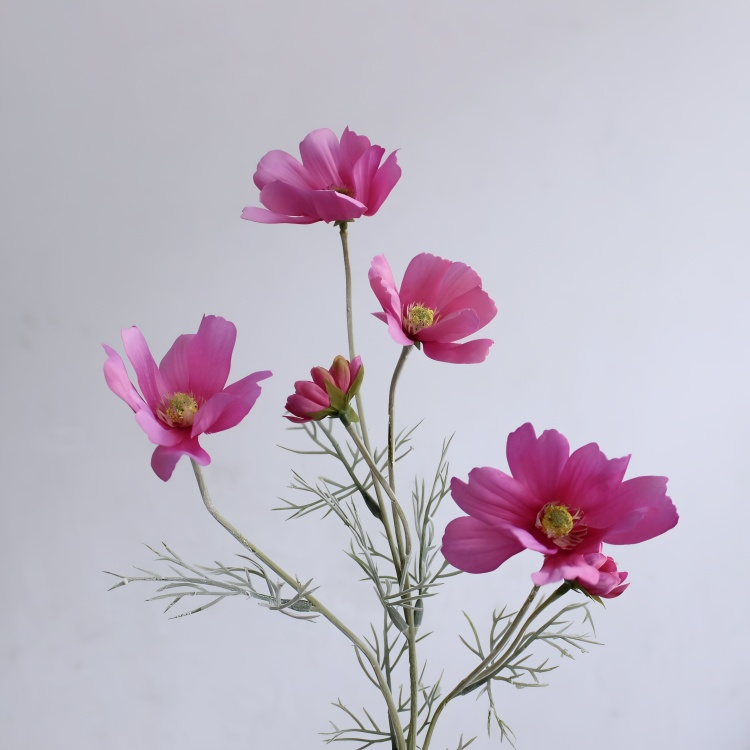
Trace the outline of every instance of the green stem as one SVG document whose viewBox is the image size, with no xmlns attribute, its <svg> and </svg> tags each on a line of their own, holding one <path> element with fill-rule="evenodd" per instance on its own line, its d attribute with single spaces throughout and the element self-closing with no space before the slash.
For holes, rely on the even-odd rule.
<svg viewBox="0 0 750 750">
<path fill-rule="evenodd" d="M 376 657 L 369 647 L 314 596 L 306 594 L 305 598 L 309 601 L 315 611 L 323 616 L 337 629 L 349 639 L 370 664 L 386 703 L 389 715 L 394 727 L 399 750 L 405 750 L 406 746 L 396 704 Z M 298 590 L 299 582 L 280 567 L 251 542 L 218 511 L 210 497 L 200 466 L 191 458 L 193 468 L 204 505 L 216 521 L 259 560 L 295 590 Z"/>
</svg>

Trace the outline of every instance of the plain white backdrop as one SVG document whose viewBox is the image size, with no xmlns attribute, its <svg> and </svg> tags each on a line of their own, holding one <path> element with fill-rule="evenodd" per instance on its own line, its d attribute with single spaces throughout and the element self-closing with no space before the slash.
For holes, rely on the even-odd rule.
<svg viewBox="0 0 750 750">
<path fill-rule="evenodd" d="M 271 509 L 286 495 L 293 467 L 311 478 L 328 468 L 278 449 L 297 440 L 280 415 L 293 382 L 345 350 L 341 257 L 332 226 L 262 226 L 239 220 L 241 208 L 258 203 L 252 177 L 258 158 L 274 147 L 292 152 L 314 127 L 351 128 L 398 154 L 404 176 L 379 213 L 350 227 L 359 347 L 366 362 L 370 429 L 382 445 L 386 381 L 399 353 L 379 321 L 365 275 L 372 256 L 385 252 L 398 278 L 412 256 L 424 250 L 474 266 L 500 310 L 487 332 L 496 345 L 482 366 L 451 366 L 411 356 L 399 390 L 399 423 L 423 422 L 399 483 L 432 471 L 443 437 L 454 433 L 451 472 L 463 478 L 474 465 L 505 467 L 504 438 L 524 421 L 561 430 L 575 447 L 596 440 L 608 456 L 633 455 L 629 475 L 665 474 L 682 520 L 673 532 L 643 545 L 610 550 L 633 582 L 624 596 L 594 611 L 598 639 L 607 644 L 560 666 L 543 690 L 497 690 L 498 708 L 517 735 L 518 750 L 554 745 L 567 750 L 750 748 L 747 625 L 749 307 L 750 5 L 728 1 L 494 0 L 490 2 L 343 2 L 3 0 L 0 6 L 0 205 L 3 398 L 0 651 L 0 745 L 11 750 L 242 749 L 318 747 L 336 699 L 381 710 L 345 641 L 325 623 L 297 623 L 244 601 L 230 601 L 194 617 L 168 621 L 145 585 L 105 592 L 114 581 L 101 571 L 151 567 L 152 554 L 140 544 L 166 542 L 191 562 L 233 561 L 241 548 L 206 515 L 186 460 L 165 486 L 148 467 L 152 446 L 102 378 L 103 341 L 120 348 L 119 329 L 137 323 L 159 359 L 178 334 L 196 330 L 202 313 L 221 314 L 239 326 L 232 379 L 262 368 L 275 371 L 255 409 L 238 429 L 203 439 L 214 461 L 205 474 L 217 504 L 240 528 L 301 579 L 315 578 L 322 599 L 364 633 L 373 596 L 343 553 L 348 538 L 332 519 L 287 522 Z M 541 559 L 527 552 L 488 576 L 452 578 L 427 614 L 431 673 L 452 686 L 472 664 L 457 635 L 468 633 L 461 611 L 469 611 L 483 633 L 492 608 L 519 604 Z M 459 735 L 478 735 L 475 750 L 499 746 L 485 731 L 486 704 L 471 695 L 447 709 L 434 747 L 456 748 Z M 442 527 L 459 512 L 448 498 L 439 520 Z"/>
</svg>

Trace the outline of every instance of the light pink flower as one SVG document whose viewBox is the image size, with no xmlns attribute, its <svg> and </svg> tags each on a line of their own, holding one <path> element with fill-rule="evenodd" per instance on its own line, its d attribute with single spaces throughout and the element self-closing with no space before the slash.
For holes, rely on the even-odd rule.
<svg viewBox="0 0 750 750">
<path fill-rule="evenodd" d="M 359 355 L 350 362 L 340 355 L 335 357 L 330 369 L 316 367 L 311 370 L 312 381 L 295 381 L 295 393 L 288 397 L 285 408 L 293 415 L 285 417 L 296 424 L 323 419 L 330 416 L 344 416 L 349 422 L 358 421 L 358 417 L 350 407 L 350 402 L 359 390 L 364 374 L 364 370 Z"/>
<path fill-rule="evenodd" d="M 391 337 L 402 346 L 409 346 L 415 343 L 432 359 L 452 363 L 477 363 L 485 361 L 493 341 L 489 339 L 476 339 L 462 344 L 457 341 L 478 331 L 495 317 L 497 310 L 495 304 L 481 287 L 481 279 L 475 271 L 463 263 L 446 260 L 427 253 L 423 253 L 413 258 L 406 269 L 400 289 L 396 285 L 390 267 L 384 255 L 374 257 L 369 273 L 370 284 L 384 311 L 373 314 L 387 324 Z"/>
<path fill-rule="evenodd" d="M 133 409 L 136 420 L 152 443 L 156 444 L 151 463 L 154 472 L 165 482 L 170 478 L 177 462 L 182 455 L 189 456 L 201 465 L 210 464 L 210 457 L 197 441 L 200 434 L 223 431 L 235 426 L 248 414 L 261 392 L 258 382 L 270 376 L 270 371 L 256 372 L 226 387 L 236 335 L 235 325 L 219 316 L 204 316 L 197 333 L 180 335 L 157 367 L 143 336 L 137 327 L 123 329 L 122 337 L 126 353 L 135 371 L 142 396 L 132 385 L 121 357 L 111 347 L 103 345 L 108 357 L 104 365 L 104 375 L 109 388 Z"/>
<path fill-rule="evenodd" d="M 650 476 L 638 477 L 623 481 L 630 456 L 608 460 L 594 443 L 583 446 L 571 455 L 568 442 L 558 431 L 548 430 L 537 438 L 532 425 L 527 423 L 511 434 L 507 442 L 507 457 L 511 475 L 490 467 L 472 469 L 468 484 L 454 477 L 451 482 L 452 499 L 469 515 L 449 522 L 443 538 L 443 554 L 452 565 L 467 572 L 478 573 L 493 570 L 524 548 L 541 552 L 545 557 L 542 569 L 531 576 L 536 586 L 563 580 L 575 581 L 591 592 L 603 585 L 603 575 L 617 571 L 600 556 L 603 543 L 630 544 L 642 542 L 664 533 L 676 525 L 679 516 L 666 492 L 667 478 Z M 621 579 L 608 581 L 619 586 Z"/>
<path fill-rule="evenodd" d="M 245 207 L 240 218 L 263 223 L 287 223 L 308 224 L 317 222 L 348 221 L 375 214 L 400 178 L 401 172 L 394 152 L 380 165 L 385 149 L 371 143 L 367 137 L 359 136 L 347 127 L 339 140 L 330 129 L 321 129 L 310 132 L 300 144 L 301 163 L 288 153 L 278 150 L 269 151 L 260 161 L 254 176 L 254 183 L 260 190 L 260 201 L 265 208 Z"/>
</svg>

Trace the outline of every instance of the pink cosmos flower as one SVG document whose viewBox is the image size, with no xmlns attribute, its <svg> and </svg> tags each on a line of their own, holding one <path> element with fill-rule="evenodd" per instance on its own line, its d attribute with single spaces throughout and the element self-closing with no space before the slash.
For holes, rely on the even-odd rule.
<svg viewBox="0 0 750 750">
<path fill-rule="evenodd" d="M 134 410 L 136 421 L 156 446 L 150 462 L 154 471 L 164 482 L 170 478 L 181 455 L 189 456 L 202 466 L 210 463 L 210 455 L 199 445 L 198 438 L 201 434 L 223 431 L 235 426 L 248 414 L 261 392 L 258 382 L 272 375 L 270 371 L 256 372 L 226 387 L 236 335 L 235 325 L 218 316 L 204 316 L 197 333 L 180 335 L 157 367 L 143 336 L 137 327 L 123 329 L 122 338 L 128 358 L 135 371 L 142 396 L 132 385 L 120 356 L 111 347 L 103 345 L 108 357 L 104 365 L 104 375 L 109 388 Z"/>
<path fill-rule="evenodd" d="M 351 422 L 358 421 L 358 417 L 350 407 L 350 402 L 359 390 L 364 374 L 364 370 L 359 355 L 350 362 L 342 356 L 336 356 L 330 368 L 316 367 L 311 370 L 312 381 L 295 381 L 295 393 L 288 397 L 285 408 L 294 416 L 286 416 L 291 422 L 300 423 L 319 420 L 331 416 L 343 416 Z"/>
<path fill-rule="evenodd" d="M 476 339 L 462 344 L 456 341 L 476 332 L 492 320 L 497 312 L 495 304 L 481 287 L 481 279 L 475 271 L 463 263 L 449 261 L 427 253 L 423 253 L 413 258 L 406 270 L 400 289 L 396 285 L 390 267 L 384 255 L 374 257 L 369 273 L 370 284 L 384 311 L 375 313 L 375 317 L 387 323 L 390 336 L 402 346 L 421 345 L 426 355 L 435 360 L 454 363 L 477 363 L 485 361 L 493 341 L 489 339 Z"/>
<path fill-rule="evenodd" d="M 591 593 L 613 596 L 624 590 L 620 586 L 626 574 L 618 572 L 612 560 L 601 554 L 602 543 L 632 544 L 648 540 L 674 527 L 678 520 L 677 512 L 666 492 L 667 478 L 647 476 L 622 481 L 630 456 L 608 460 L 593 442 L 571 453 L 567 439 L 555 430 L 547 430 L 538 439 L 532 425 L 527 423 L 508 436 L 507 455 L 511 475 L 490 467 L 472 469 L 468 484 L 454 477 L 451 482 L 452 496 L 461 509 L 470 515 L 449 522 L 443 538 L 443 555 L 455 567 L 473 573 L 492 571 L 522 549 L 532 549 L 545 555 L 543 567 L 531 577 L 537 586 L 562 580 L 574 581 Z"/>
<path fill-rule="evenodd" d="M 372 216 L 377 212 L 401 176 L 395 151 L 380 165 L 385 149 L 371 143 L 367 137 L 359 136 L 347 127 L 339 140 L 331 130 L 323 128 L 309 133 L 300 144 L 301 163 L 287 152 L 272 150 L 261 159 L 254 176 L 255 185 L 260 189 L 260 201 L 265 208 L 245 207 L 240 218 L 263 223 L 287 223 L 308 224 L 320 221 L 350 221 L 364 216 Z"/>
</svg>

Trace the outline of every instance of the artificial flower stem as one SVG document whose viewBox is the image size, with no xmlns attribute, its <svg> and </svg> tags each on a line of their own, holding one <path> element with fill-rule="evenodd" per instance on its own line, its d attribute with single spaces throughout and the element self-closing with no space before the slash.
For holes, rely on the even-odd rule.
<svg viewBox="0 0 750 750">
<path fill-rule="evenodd" d="M 524 603 L 517 613 L 512 623 L 499 643 L 481 663 L 449 692 L 438 706 L 430 721 L 428 731 L 421 750 L 428 750 L 430 742 L 437 720 L 445 707 L 450 701 L 476 682 L 478 677 L 492 662 L 523 618 L 535 599 L 540 587 L 534 586 L 531 590 Z"/>
<path fill-rule="evenodd" d="M 390 499 L 395 512 L 403 525 L 405 532 L 406 545 L 405 554 L 405 562 L 411 554 L 411 542 L 408 521 L 393 491 L 385 478 L 380 472 L 368 450 L 354 428 L 350 424 L 346 429 L 368 466 L 376 482 L 380 484 Z"/>
<path fill-rule="evenodd" d="M 389 485 L 395 494 L 395 463 L 394 459 L 395 447 L 394 443 L 395 439 L 395 395 L 398 379 L 405 363 L 407 357 L 412 347 L 403 347 L 394 371 L 389 389 L 388 412 L 388 444 L 387 455 L 388 477 Z M 403 557 L 403 549 L 404 543 L 402 537 L 402 530 L 396 520 L 395 525 L 396 538 L 400 553 Z"/>
<path fill-rule="evenodd" d="M 348 222 L 342 221 L 338 223 L 343 255 L 345 278 L 345 288 L 347 335 L 350 361 L 354 360 L 356 353 L 354 338 L 352 303 L 352 286 L 351 267 L 348 243 Z M 361 392 L 356 392 L 355 401 L 359 418 L 359 426 L 363 440 L 368 452 L 370 452 L 370 443 L 366 423 Z M 382 510 L 385 504 L 383 500 L 381 490 L 378 482 L 374 481 L 375 492 Z"/>
<path fill-rule="evenodd" d="M 337 629 L 346 636 L 370 663 L 382 694 L 386 702 L 389 714 L 396 730 L 399 750 L 406 750 L 405 740 L 399 719 L 398 710 L 386 680 L 380 668 L 379 661 L 368 646 L 315 597 L 305 593 L 305 598 L 312 606 L 314 611 L 322 615 Z M 205 507 L 216 521 L 259 560 L 295 590 L 299 586 L 298 582 L 252 543 L 218 511 L 210 497 L 201 468 L 192 458 L 191 462 Z"/>
</svg>

